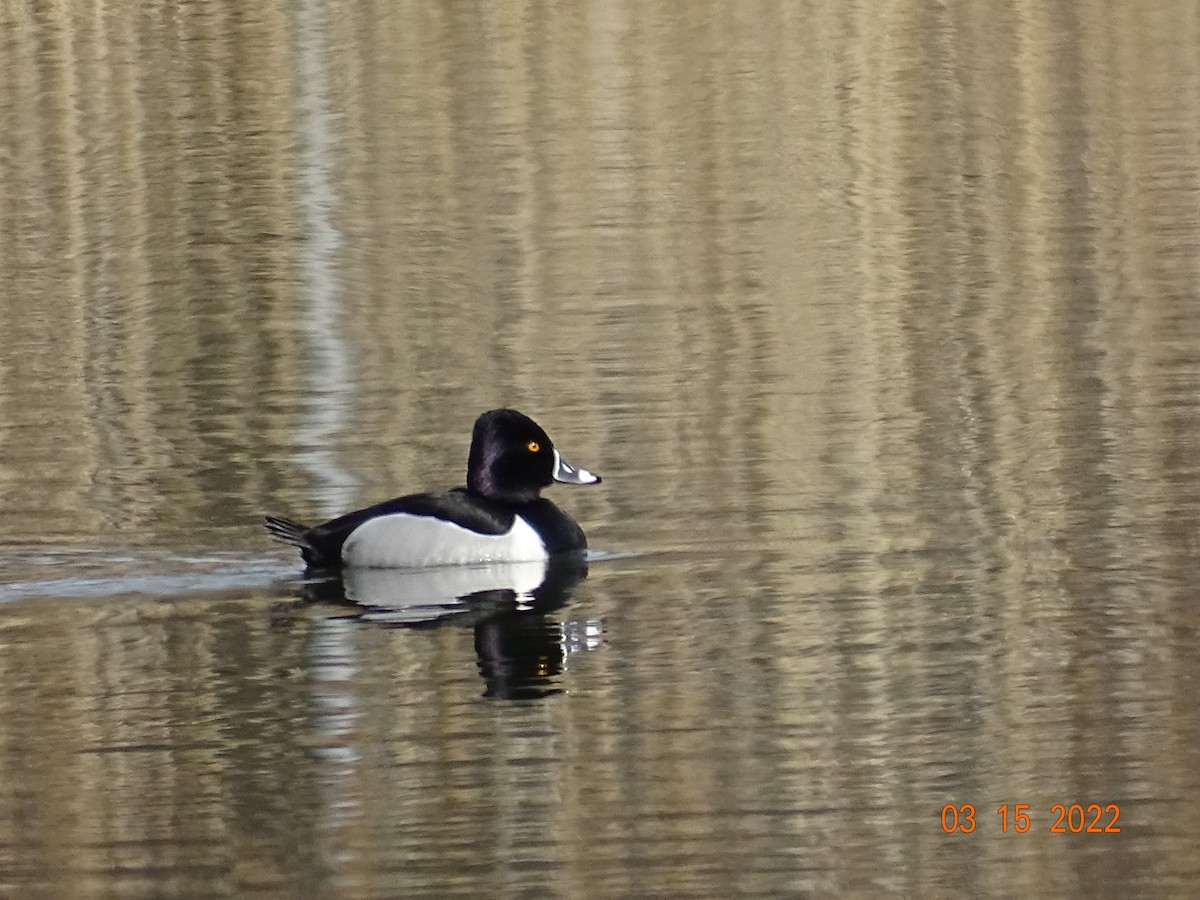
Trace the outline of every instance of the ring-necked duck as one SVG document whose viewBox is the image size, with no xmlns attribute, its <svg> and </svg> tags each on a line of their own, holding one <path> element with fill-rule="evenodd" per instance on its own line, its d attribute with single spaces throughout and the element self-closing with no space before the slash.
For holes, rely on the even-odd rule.
<svg viewBox="0 0 1200 900">
<path fill-rule="evenodd" d="M 553 503 L 540 497 L 540 491 L 554 481 L 572 484 L 599 484 L 600 477 L 564 461 L 543 429 L 526 416 L 512 409 L 496 409 L 481 414 L 474 425 L 465 486 L 438 493 L 411 494 L 379 503 L 312 527 L 281 517 L 265 516 L 266 528 L 276 540 L 299 548 L 308 568 L 353 567 L 404 568 L 478 563 L 545 560 L 552 554 L 586 549 L 586 537 L 577 523 Z"/>
</svg>

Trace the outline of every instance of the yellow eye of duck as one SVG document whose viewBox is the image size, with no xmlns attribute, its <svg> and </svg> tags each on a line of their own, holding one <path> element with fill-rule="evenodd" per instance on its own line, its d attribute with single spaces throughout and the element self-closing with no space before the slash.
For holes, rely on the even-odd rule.
<svg viewBox="0 0 1200 900">
<path fill-rule="evenodd" d="M 536 453 L 540 450 L 540 444 L 535 440 L 531 440 L 526 444 L 526 448 L 531 452 Z"/>
</svg>

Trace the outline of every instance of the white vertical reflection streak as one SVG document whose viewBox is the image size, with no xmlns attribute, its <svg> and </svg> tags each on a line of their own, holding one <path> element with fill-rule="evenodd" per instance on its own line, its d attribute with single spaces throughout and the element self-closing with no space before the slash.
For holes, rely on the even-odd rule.
<svg viewBox="0 0 1200 900">
<path fill-rule="evenodd" d="M 331 176 L 334 145 L 326 89 L 329 79 L 327 69 L 326 25 L 320 0 L 302 0 L 297 7 L 298 120 L 300 133 L 298 198 L 305 219 L 305 248 L 301 255 L 301 326 L 308 339 L 311 356 L 308 370 L 310 403 L 299 437 L 301 463 L 316 480 L 317 500 L 326 518 L 345 510 L 353 498 L 354 476 L 338 462 L 330 440 L 342 431 L 352 395 L 352 370 L 338 321 L 341 292 L 335 264 L 342 240 L 331 218 L 336 199 Z"/>
<path fill-rule="evenodd" d="M 309 649 L 315 717 L 314 753 L 321 762 L 318 777 L 322 798 L 319 828 L 326 835 L 322 843 L 326 865 L 343 887 L 352 885 L 355 853 L 349 831 L 362 814 L 362 804 L 356 776 L 361 755 L 355 745 L 358 721 L 361 716 L 360 702 L 355 691 L 357 673 L 356 654 L 350 636 L 357 624 L 356 620 L 324 616 L 316 621 Z"/>
<path fill-rule="evenodd" d="M 298 124 L 301 140 L 299 155 L 299 200 L 305 220 L 306 247 L 301 255 L 301 326 L 307 337 L 311 355 L 308 371 L 308 410 L 298 436 L 301 462 L 314 478 L 318 502 L 327 518 L 348 507 L 356 480 L 337 460 L 331 439 L 342 430 L 351 399 L 351 368 L 337 317 L 341 293 L 335 265 L 341 241 L 331 216 L 336 203 L 331 171 L 334 150 L 326 88 L 328 84 L 326 30 L 321 0 L 301 0 L 297 7 Z M 310 650 L 317 718 L 317 755 L 323 763 L 319 778 L 323 794 L 321 827 L 331 834 L 327 862 L 331 870 L 344 875 L 348 863 L 337 835 L 360 815 L 361 803 L 354 786 L 359 757 L 353 742 L 359 707 L 353 688 L 355 671 L 354 652 L 348 637 L 349 624 L 337 618 L 318 619 Z"/>
</svg>

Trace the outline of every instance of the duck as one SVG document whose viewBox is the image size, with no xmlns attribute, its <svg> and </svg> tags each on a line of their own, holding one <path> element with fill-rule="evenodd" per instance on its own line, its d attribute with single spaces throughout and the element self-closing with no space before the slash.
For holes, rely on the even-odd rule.
<svg viewBox="0 0 1200 900">
<path fill-rule="evenodd" d="M 586 536 L 576 521 L 540 493 L 554 482 L 573 485 L 599 485 L 602 477 L 565 461 L 545 431 L 535 421 L 515 409 L 501 408 L 481 413 L 475 422 L 468 456 L 466 484 L 439 492 L 414 493 L 379 502 L 312 527 L 282 516 L 264 516 L 265 528 L 274 540 L 298 548 L 308 570 L 352 568 L 423 568 L 439 566 L 546 561 L 557 554 L 586 552 Z"/>
</svg>

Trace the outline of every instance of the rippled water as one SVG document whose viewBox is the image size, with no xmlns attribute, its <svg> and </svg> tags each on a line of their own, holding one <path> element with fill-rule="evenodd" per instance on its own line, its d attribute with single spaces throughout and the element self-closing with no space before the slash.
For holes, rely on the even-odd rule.
<svg viewBox="0 0 1200 900">
<path fill-rule="evenodd" d="M 51 5 L 11 0 L 0 11 L 0 897 L 707 897 L 776 896 L 1192 897 L 1200 860 L 1200 653 L 1200 17 L 1194 4 L 636 4 L 237 3 Z M 497 404 L 520 407 L 544 424 L 569 459 L 605 475 L 602 486 L 552 493 L 586 527 L 594 553 L 585 569 L 352 574 L 342 581 L 304 582 L 298 561 L 260 530 L 263 511 L 313 520 L 404 491 L 460 482 L 474 415 Z"/>
</svg>

